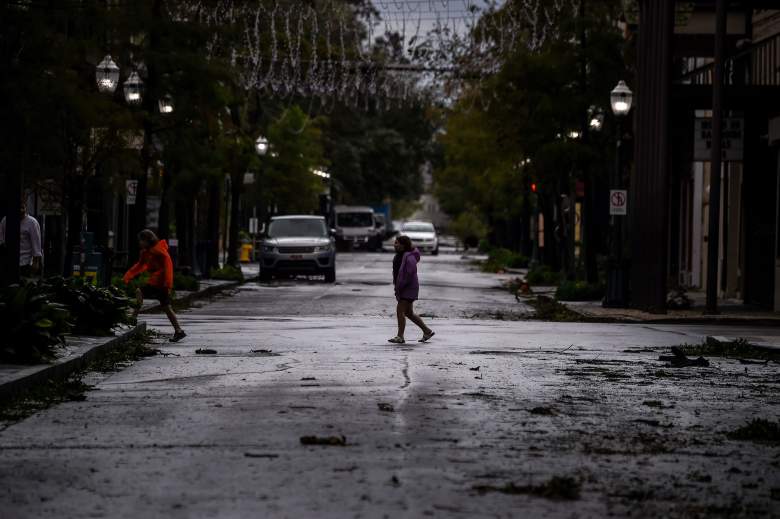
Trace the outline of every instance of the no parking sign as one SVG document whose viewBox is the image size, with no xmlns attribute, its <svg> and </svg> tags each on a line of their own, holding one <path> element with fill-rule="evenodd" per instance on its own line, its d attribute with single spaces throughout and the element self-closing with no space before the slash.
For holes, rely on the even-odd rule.
<svg viewBox="0 0 780 519">
<path fill-rule="evenodd" d="M 627 190 L 610 190 L 610 215 L 627 215 Z"/>
</svg>

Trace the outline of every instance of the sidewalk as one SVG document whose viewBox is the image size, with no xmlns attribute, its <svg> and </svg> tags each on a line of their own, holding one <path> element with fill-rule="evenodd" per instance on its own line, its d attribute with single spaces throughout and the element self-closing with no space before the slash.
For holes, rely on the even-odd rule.
<svg viewBox="0 0 780 519">
<path fill-rule="evenodd" d="M 232 289 L 237 287 L 244 283 L 255 280 L 259 275 L 259 263 L 250 263 L 248 264 L 242 264 L 241 268 L 244 275 L 244 281 L 233 281 L 206 279 L 200 280 L 200 289 L 197 291 L 176 291 L 173 302 L 180 304 L 190 304 L 196 300 L 211 297 L 223 291 Z M 145 314 L 159 312 L 161 308 L 159 302 L 152 300 L 145 300 L 140 313 Z"/>
<path fill-rule="evenodd" d="M 63 380 L 89 363 L 96 358 L 144 333 L 146 329 L 146 323 L 142 322 L 135 326 L 122 326 L 118 328 L 115 336 L 109 337 L 67 336 L 67 343 L 62 349 L 58 357 L 51 363 L 35 365 L 0 364 L 0 399 L 8 398 L 49 380 Z M 244 282 L 216 280 L 201 280 L 199 291 L 178 291 L 174 300 L 178 303 L 189 303 L 195 300 L 210 297 L 220 292 L 234 288 L 257 277 L 259 271 L 257 263 L 241 266 L 245 277 Z M 159 310 L 160 304 L 153 300 L 146 300 L 140 313 L 152 313 Z"/>
<path fill-rule="evenodd" d="M 720 313 L 715 315 L 706 314 L 703 305 L 699 305 L 697 299 L 692 297 L 693 301 L 692 308 L 685 310 L 668 310 L 666 314 L 657 314 L 629 308 L 603 308 L 601 301 L 575 302 L 559 301 L 572 311 L 579 314 L 586 320 L 622 322 L 628 323 L 667 324 L 710 324 L 760 326 L 780 326 L 780 313 L 763 310 L 744 305 L 727 303 L 720 306 Z"/>
<path fill-rule="evenodd" d="M 123 326 L 118 329 L 115 336 L 107 337 L 73 336 L 67 336 L 67 345 L 63 347 L 58 357 L 50 363 L 34 365 L 0 364 L 0 400 L 11 397 L 39 384 L 45 383 L 49 380 L 63 380 L 89 363 L 112 349 L 116 348 L 141 335 L 146 332 L 146 323 L 141 323 L 135 326 Z"/>
</svg>

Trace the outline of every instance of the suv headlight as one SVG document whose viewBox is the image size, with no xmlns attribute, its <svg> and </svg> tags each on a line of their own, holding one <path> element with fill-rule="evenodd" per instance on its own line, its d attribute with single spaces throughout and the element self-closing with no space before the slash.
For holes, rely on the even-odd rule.
<svg viewBox="0 0 780 519">
<path fill-rule="evenodd" d="M 330 244 L 322 246 L 318 246 L 314 248 L 314 252 L 317 253 L 330 252 L 331 250 L 331 246 Z"/>
</svg>

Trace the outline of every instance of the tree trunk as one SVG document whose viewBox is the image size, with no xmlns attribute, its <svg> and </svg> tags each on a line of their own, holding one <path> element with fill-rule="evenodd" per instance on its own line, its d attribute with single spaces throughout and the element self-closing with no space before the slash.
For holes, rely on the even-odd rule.
<svg viewBox="0 0 780 519">
<path fill-rule="evenodd" d="M 228 248 L 227 260 L 227 264 L 238 267 L 238 259 L 239 239 L 238 241 L 240 223 L 239 221 L 241 192 L 243 187 L 243 172 L 240 173 L 236 171 L 232 174 L 231 189 L 231 199 L 230 222 L 228 238 L 225 246 Z"/>
<path fill-rule="evenodd" d="M 588 283 L 594 284 L 598 282 L 597 248 L 596 229 L 596 187 L 593 181 L 591 171 L 586 171 L 585 194 L 583 202 L 583 244 L 584 260 L 586 279 Z"/>
<path fill-rule="evenodd" d="M 191 235 L 192 235 L 191 222 L 192 218 L 190 209 L 191 203 L 187 200 L 176 200 L 175 205 L 176 235 L 179 245 L 179 257 L 178 259 L 179 267 L 192 267 L 192 257 L 193 251 Z"/>
<path fill-rule="evenodd" d="M 172 163 L 170 168 L 164 170 L 161 193 L 161 201 L 159 211 L 158 238 L 167 239 L 170 237 L 170 200 L 171 198 L 170 189 L 173 177 L 176 171 L 176 164 Z"/>
<path fill-rule="evenodd" d="M 209 276 L 211 269 L 219 269 L 219 249 L 220 227 L 221 191 L 220 181 L 216 180 L 210 183 L 209 188 L 209 202 L 207 220 L 207 227 L 208 231 L 207 244 L 206 264 L 204 268 L 204 274 Z"/>
</svg>

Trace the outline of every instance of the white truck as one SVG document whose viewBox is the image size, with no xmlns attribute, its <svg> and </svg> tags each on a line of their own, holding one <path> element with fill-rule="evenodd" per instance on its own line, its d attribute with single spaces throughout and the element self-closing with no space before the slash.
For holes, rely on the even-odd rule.
<svg viewBox="0 0 780 519">
<path fill-rule="evenodd" d="M 382 245 L 376 226 L 373 208 L 366 206 L 348 206 L 340 205 L 334 207 L 334 228 L 336 232 L 337 245 L 342 249 L 349 250 L 360 248 L 371 250 L 376 250 Z"/>
</svg>

